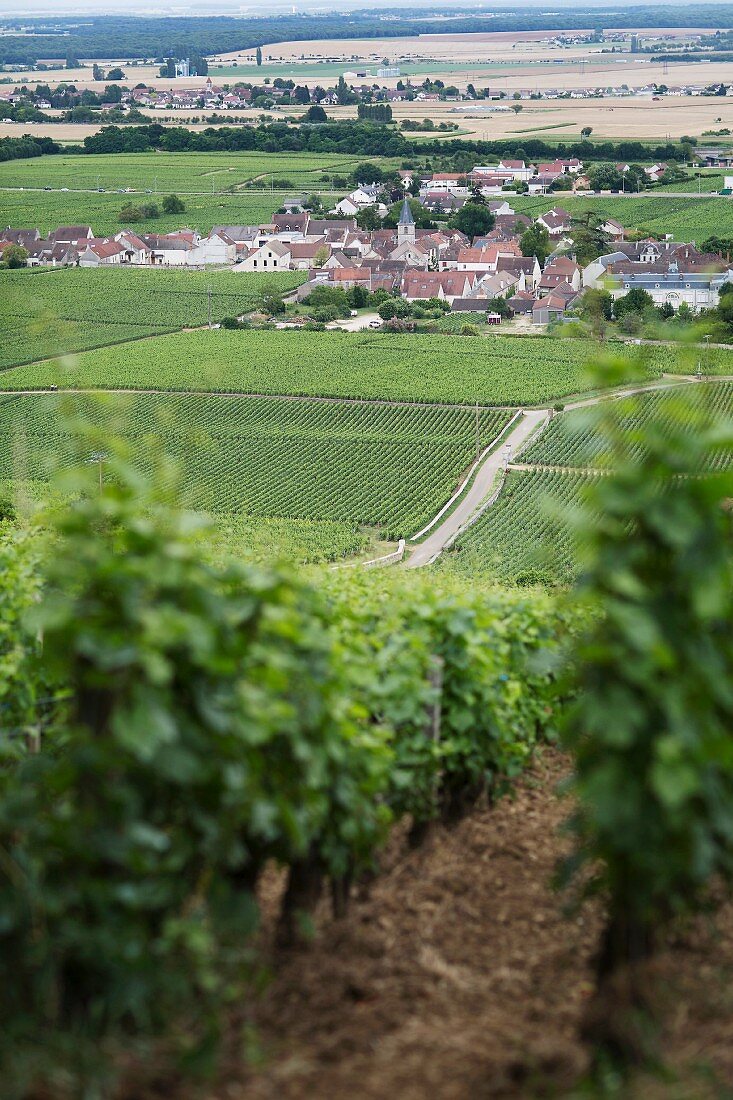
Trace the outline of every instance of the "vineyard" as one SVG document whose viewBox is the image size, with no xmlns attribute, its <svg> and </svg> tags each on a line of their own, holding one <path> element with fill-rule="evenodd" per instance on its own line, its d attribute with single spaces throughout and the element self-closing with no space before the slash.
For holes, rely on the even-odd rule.
<svg viewBox="0 0 733 1100">
<path fill-rule="evenodd" d="M 213 516 L 215 537 L 205 536 L 206 553 L 216 560 L 233 557 L 239 560 L 268 563 L 275 559 L 300 563 L 314 563 L 329 562 L 359 554 L 366 549 L 370 541 L 368 535 L 355 524 L 330 521 L 305 520 L 220 513 Z"/>
<path fill-rule="evenodd" d="M 245 152 L 199 153 L 182 152 L 178 153 L 98 154 L 83 156 L 46 156 L 24 161 L 8 161 L 0 164 L 0 188 L 42 188 L 49 186 L 54 189 L 95 190 L 100 187 L 108 191 L 129 188 L 139 191 L 151 190 L 158 194 L 178 193 L 183 195 L 227 191 L 254 180 L 262 180 L 261 186 L 269 188 L 272 177 L 291 180 L 293 188 L 314 188 L 324 172 L 347 176 L 363 158 L 333 154 Z"/>
<path fill-rule="evenodd" d="M 17 227 L 37 227 L 43 236 L 63 225 L 90 224 L 97 236 L 114 235 L 123 227 L 119 217 L 122 206 L 142 200 L 160 202 L 154 196 L 111 193 L 12 190 L 0 192 L 4 223 Z M 185 195 L 185 214 L 164 214 L 135 223 L 136 231 L 147 233 L 164 233 L 187 226 L 205 234 L 215 225 L 251 225 L 268 224 L 278 204 L 278 195 L 243 191 L 233 194 Z"/>
<path fill-rule="evenodd" d="M 0 271 L 0 317 L 5 335 L 0 350 L 0 369 L 87 348 L 96 348 L 186 327 L 205 325 L 208 319 L 210 290 L 212 321 L 253 310 L 263 294 L 284 294 L 302 283 L 304 273 L 286 272 L 268 275 L 178 270 L 160 271 L 127 267 L 118 270 L 73 268 L 48 271 Z"/>
<path fill-rule="evenodd" d="M 545 430 L 521 455 L 521 461 L 541 465 L 583 468 L 604 465 L 603 442 L 597 431 L 598 409 L 580 409 L 554 418 Z M 714 421 L 733 419 L 733 383 L 722 382 L 685 387 L 675 392 L 684 404 L 686 431 L 695 432 Z M 654 424 L 661 432 L 670 430 L 669 394 L 661 391 L 640 395 L 625 405 L 629 412 L 624 416 L 624 402 L 616 407 L 621 409 L 620 430 L 628 435 L 628 457 L 640 458 L 643 445 L 641 440 L 648 429 Z M 732 460 L 727 443 L 711 458 L 717 468 L 727 468 Z"/>
<path fill-rule="evenodd" d="M 465 576 L 491 578 L 501 583 L 514 585 L 569 584 L 576 573 L 575 538 L 563 513 L 577 503 L 585 487 L 593 480 L 592 476 L 557 471 L 511 470 L 497 502 L 460 536 L 452 548 L 439 562 L 440 570 Z"/>
<path fill-rule="evenodd" d="M 707 237 L 720 233 L 723 222 L 733 217 L 733 199 L 723 196 L 678 196 L 654 191 L 633 197 L 613 196 L 566 197 L 565 193 L 555 196 L 512 198 L 512 205 L 518 213 L 524 213 L 536 217 L 556 204 L 576 216 L 589 211 L 604 217 L 612 217 L 620 221 L 624 226 L 645 229 L 651 233 L 672 234 L 675 240 L 699 243 Z"/>
<path fill-rule="evenodd" d="M 450 495 L 476 452 L 475 413 L 470 407 L 455 408 L 260 399 L 241 397 L 148 394 L 136 397 L 70 400 L 75 414 L 129 439 L 137 468 L 151 476 L 161 450 L 181 466 L 178 502 L 190 509 L 216 513 L 334 522 L 351 526 L 349 548 L 354 543 L 354 524 L 380 528 L 385 537 L 408 536 L 429 520 Z M 15 476 L 33 481 L 50 476 L 56 466 L 68 464 L 73 455 L 69 439 L 58 419 L 61 398 L 52 396 L 3 396 L 0 406 L 0 479 Z M 483 409 L 480 414 L 480 446 L 493 442 L 511 417 L 511 411 Z"/>
<path fill-rule="evenodd" d="M 55 384 L 61 387 L 193 390 L 434 402 L 453 404 L 474 402 L 499 405 L 538 404 L 595 387 L 598 381 L 587 376 L 587 364 L 598 357 L 598 344 L 583 340 L 564 341 L 539 337 L 518 338 L 494 336 L 482 340 L 422 334 L 251 331 L 247 332 L 205 331 L 162 336 L 146 342 L 79 355 L 71 366 L 60 362 L 17 368 L 2 375 L 3 389 L 23 389 Z M 646 356 L 636 372 L 639 379 L 653 378 L 671 357 L 667 348 L 664 357 Z M 619 344 L 617 354 L 634 364 L 639 350 Z"/>
</svg>

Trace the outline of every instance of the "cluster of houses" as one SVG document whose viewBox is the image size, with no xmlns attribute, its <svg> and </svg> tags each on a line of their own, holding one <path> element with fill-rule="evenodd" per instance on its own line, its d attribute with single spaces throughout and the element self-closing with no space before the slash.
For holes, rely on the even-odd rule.
<svg viewBox="0 0 733 1100">
<path fill-rule="evenodd" d="M 158 89 L 144 85 L 136 87 L 127 95 L 123 93 L 123 102 L 138 108 L 167 110 L 190 109 L 228 110 L 247 108 L 252 100 L 252 89 L 239 86 L 230 91 L 213 84 L 211 77 L 207 77 L 203 85 L 170 89 Z"/>
<path fill-rule="evenodd" d="M 96 238 L 90 226 L 61 226 L 44 239 L 37 229 L 10 229 L 0 232 L 0 255 L 12 243 L 27 249 L 29 265 L 96 267 L 122 265 L 200 267 L 210 264 L 228 266 L 233 274 L 305 271 L 309 277 L 296 291 L 297 299 L 306 299 L 314 287 L 324 284 L 347 289 L 358 285 L 371 292 L 381 289 L 415 303 L 438 298 L 459 314 L 495 313 L 496 299 L 504 299 L 509 313 L 541 326 L 561 318 L 576 305 L 585 289 L 604 287 L 617 298 L 637 286 L 646 290 L 657 305 L 670 304 L 676 309 L 684 302 L 694 311 L 716 306 L 723 284 L 733 282 L 733 263 L 715 254 L 701 254 L 693 244 L 669 241 L 626 242 L 624 227 L 611 218 L 601 227 L 609 242 L 609 252 L 581 269 L 574 254 L 572 215 L 558 206 L 536 217 L 534 224 L 546 229 L 554 249 L 542 265 L 536 257 L 523 255 L 520 238 L 534 222 L 527 215 L 517 214 L 505 199 L 489 200 L 495 223 L 489 232 L 472 240 L 455 228 L 422 229 L 416 226 L 409 201 L 405 197 L 396 229 L 361 230 L 355 218 L 320 218 L 294 204 L 285 212 L 275 214 L 268 225 L 250 226 L 216 225 L 206 237 L 188 228 L 157 236 L 125 228 L 110 237 Z"/>
<path fill-rule="evenodd" d="M 495 165 L 476 166 L 469 172 L 438 172 L 424 176 L 420 181 L 420 199 L 432 210 L 452 211 L 459 208 L 477 188 L 485 197 L 515 188 L 518 184 L 530 194 L 541 194 L 558 187 L 574 192 L 589 191 L 591 183 L 579 158 L 559 159 L 549 162 L 527 163 L 523 160 L 504 158 Z M 657 162 L 643 168 L 649 184 L 659 182 L 668 168 L 668 164 Z M 621 178 L 630 172 L 631 164 L 619 163 L 614 166 Z"/>
<path fill-rule="evenodd" d="M 183 266 L 198 268 L 208 264 L 231 265 L 237 261 L 236 245 L 219 232 L 214 232 L 204 237 L 189 228 L 162 235 L 136 233 L 129 229 L 123 229 L 110 237 L 96 237 L 90 225 L 60 226 L 44 238 L 37 229 L 6 229 L 0 233 L 0 259 L 5 248 L 10 244 L 20 245 L 28 254 L 27 265 L 31 267 L 45 266 L 54 267 L 67 266 L 96 267 L 128 264 L 160 267 Z"/>
</svg>

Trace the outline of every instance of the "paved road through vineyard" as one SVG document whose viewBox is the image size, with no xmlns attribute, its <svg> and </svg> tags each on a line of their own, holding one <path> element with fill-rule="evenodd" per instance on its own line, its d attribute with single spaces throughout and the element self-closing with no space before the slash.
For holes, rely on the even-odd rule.
<svg viewBox="0 0 733 1100">
<path fill-rule="evenodd" d="M 515 454 L 518 448 L 550 415 L 549 410 L 525 410 L 516 427 L 507 436 L 502 445 L 490 454 L 481 465 L 471 486 L 455 509 L 411 554 L 407 564 L 408 569 L 428 565 L 440 554 L 448 541 L 471 516 L 488 495 L 498 473 L 507 457 Z"/>
</svg>

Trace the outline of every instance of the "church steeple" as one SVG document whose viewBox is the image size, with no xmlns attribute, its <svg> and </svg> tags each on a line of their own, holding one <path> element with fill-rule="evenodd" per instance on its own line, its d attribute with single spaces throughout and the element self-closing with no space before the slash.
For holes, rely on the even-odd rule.
<svg viewBox="0 0 733 1100">
<path fill-rule="evenodd" d="M 408 199 L 405 196 L 397 227 L 398 244 L 407 241 L 414 242 L 416 238 L 416 229 L 414 220 Z"/>
</svg>

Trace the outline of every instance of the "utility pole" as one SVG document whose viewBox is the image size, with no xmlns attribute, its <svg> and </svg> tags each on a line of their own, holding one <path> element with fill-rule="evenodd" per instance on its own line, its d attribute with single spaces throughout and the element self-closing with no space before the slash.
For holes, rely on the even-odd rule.
<svg viewBox="0 0 733 1100">
<path fill-rule="evenodd" d="M 476 461 L 478 462 L 480 455 L 480 431 L 479 408 L 478 400 L 476 400 L 475 411 L 475 430 L 476 452 Z"/>
<path fill-rule="evenodd" d="M 208 328 L 211 329 L 212 327 L 212 287 L 210 283 L 207 285 L 208 307 Z"/>
</svg>

